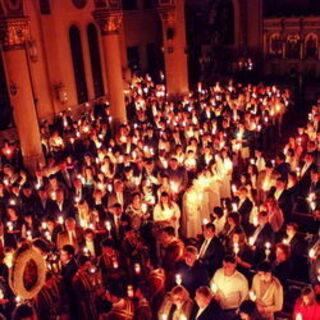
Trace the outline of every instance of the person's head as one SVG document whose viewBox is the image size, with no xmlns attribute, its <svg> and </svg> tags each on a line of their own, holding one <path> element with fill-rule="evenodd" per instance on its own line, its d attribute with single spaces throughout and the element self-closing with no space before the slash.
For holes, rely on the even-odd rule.
<svg viewBox="0 0 320 320">
<path fill-rule="evenodd" d="M 89 228 L 87 229 L 85 229 L 83 235 L 84 233 L 84 236 L 85 240 L 89 241 L 93 241 L 95 236 L 95 234 L 93 230 Z"/>
<path fill-rule="evenodd" d="M 282 243 L 278 243 L 276 246 L 276 259 L 278 262 L 282 262 L 287 261 L 290 257 L 290 246 L 286 244 Z"/>
<path fill-rule="evenodd" d="M 242 302 L 239 308 L 239 315 L 241 319 L 242 320 L 249 320 L 254 319 L 253 317 L 258 313 L 256 305 L 253 301 L 249 300 L 246 300 Z"/>
<path fill-rule="evenodd" d="M 123 192 L 124 187 L 123 183 L 120 179 L 116 179 L 118 180 L 115 180 L 114 184 L 114 188 L 115 192 Z"/>
<path fill-rule="evenodd" d="M 280 177 L 281 178 L 277 178 L 276 183 L 276 188 L 279 189 L 284 189 L 285 187 L 285 181 L 284 179 Z"/>
<path fill-rule="evenodd" d="M 309 305 L 315 302 L 315 294 L 312 288 L 310 287 L 305 287 L 302 291 L 301 296 L 302 300 L 305 305 Z"/>
<path fill-rule="evenodd" d="M 228 215 L 227 220 L 228 224 L 232 227 L 233 227 L 239 224 L 240 222 L 240 215 L 236 212 L 232 212 Z"/>
<path fill-rule="evenodd" d="M 197 259 L 198 251 L 199 250 L 195 247 L 190 245 L 186 247 L 185 252 L 184 260 L 187 265 L 191 267 L 193 266 Z"/>
<path fill-rule="evenodd" d="M 289 236 L 287 237 L 292 237 L 297 233 L 299 228 L 298 229 L 298 224 L 293 222 L 289 222 L 291 223 L 288 223 L 286 229 L 286 234 Z"/>
<path fill-rule="evenodd" d="M 169 202 L 169 194 L 166 192 L 162 192 L 160 198 L 160 203 L 164 204 L 168 204 Z"/>
<path fill-rule="evenodd" d="M 234 257 L 235 256 L 230 255 L 226 255 L 223 261 L 223 267 L 224 275 L 227 276 L 232 276 L 236 270 L 236 261 Z"/>
<path fill-rule="evenodd" d="M 239 198 L 242 200 L 246 199 L 248 195 L 248 191 L 247 188 L 243 187 L 242 186 L 239 190 Z"/>
<path fill-rule="evenodd" d="M 210 239 L 214 237 L 215 235 L 215 225 L 212 223 L 206 223 L 208 224 L 204 225 L 203 230 L 203 235 L 205 239 Z"/>
<path fill-rule="evenodd" d="M 141 205 L 142 197 L 141 199 L 141 194 L 137 192 L 138 193 L 134 193 L 132 196 L 132 203 L 137 206 Z"/>
<path fill-rule="evenodd" d="M 169 162 L 170 167 L 174 170 L 176 170 L 178 167 L 178 161 L 177 159 L 172 157 Z"/>
<path fill-rule="evenodd" d="M 75 248 L 71 245 L 64 245 L 60 251 L 60 259 L 63 264 L 65 264 L 73 258 L 75 253 Z"/>
<path fill-rule="evenodd" d="M 65 223 L 65 227 L 67 231 L 75 231 L 76 227 L 76 222 L 74 218 L 70 217 L 68 217 L 67 219 L 66 217 Z"/>
<path fill-rule="evenodd" d="M 120 203 L 116 203 L 110 208 L 110 212 L 116 216 L 120 217 L 119 216 L 121 215 L 122 211 L 122 207 Z"/>
<path fill-rule="evenodd" d="M 107 239 L 103 240 L 101 244 L 102 246 L 102 248 L 103 254 L 108 255 L 110 255 L 114 253 L 116 247 L 114 241 L 111 239 Z"/>
<path fill-rule="evenodd" d="M 173 227 L 169 226 L 164 228 L 163 228 L 160 233 L 160 239 L 161 241 L 164 245 L 170 243 L 170 242 L 175 235 L 175 231 Z"/>
<path fill-rule="evenodd" d="M 56 190 L 56 201 L 59 202 L 63 202 L 64 198 L 64 193 L 63 189 L 60 189 L 60 188 Z"/>
<path fill-rule="evenodd" d="M 13 312 L 12 316 L 12 320 L 35 320 L 36 318 L 32 307 L 28 305 L 22 304 L 23 305 L 18 305 Z"/>
<path fill-rule="evenodd" d="M 238 230 L 234 232 L 232 238 L 232 242 L 234 243 L 238 243 L 240 245 L 246 243 L 246 236 L 244 232 L 240 230 Z"/>
<path fill-rule="evenodd" d="M 81 271 L 85 271 L 89 269 L 92 265 L 92 263 L 89 257 L 87 256 L 82 255 L 80 256 L 79 256 L 77 260 L 79 267 Z"/>
<path fill-rule="evenodd" d="M 260 211 L 258 215 L 258 222 L 260 226 L 264 226 L 268 221 L 268 213 L 265 211 Z"/>
<path fill-rule="evenodd" d="M 182 286 L 178 285 L 173 288 L 170 293 L 171 295 L 172 303 L 177 306 L 179 307 L 182 306 L 185 301 L 189 299 L 189 294 L 187 290 Z"/>
<path fill-rule="evenodd" d="M 286 158 L 285 154 L 283 153 L 279 153 L 276 158 L 276 162 L 277 164 L 281 164 L 281 163 L 285 162 Z"/>
<path fill-rule="evenodd" d="M 217 220 L 218 219 L 219 219 L 223 217 L 224 213 L 223 214 L 223 209 L 221 207 L 217 206 L 216 207 L 215 206 L 213 210 L 213 214 Z"/>
<path fill-rule="evenodd" d="M 196 302 L 199 308 L 203 308 L 207 307 L 210 303 L 212 299 L 212 292 L 209 287 L 205 286 L 201 286 L 196 290 L 195 299 Z"/>
<path fill-rule="evenodd" d="M 257 270 L 257 274 L 261 280 L 261 281 L 266 282 L 270 282 L 272 279 L 272 271 L 271 264 L 268 262 L 264 261 L 258 266 Z"/>
</svg>

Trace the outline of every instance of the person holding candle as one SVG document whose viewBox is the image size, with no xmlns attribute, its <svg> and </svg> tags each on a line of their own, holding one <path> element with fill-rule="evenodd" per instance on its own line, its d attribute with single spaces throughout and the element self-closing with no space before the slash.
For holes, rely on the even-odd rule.
<svg viewBox="0 0 320 320">
<path fill-rule="evenodd" d="M 157 241 L 159 241 L 164 250 L 160 256 L 159 259 L 163 268 L 166 272 L 167 278 L 167 287 L 171 285 L 174 280 L 174 276 L 176 269 L 177 265 L 183 258 L 185 248 L 183 243 L 180 239 L 175 236 L 175 231 L 173 227 L 168 226 L 160 230 Z"/>
<path fill-rule="evenodd" d="M 269 250 L 272 245 L 273 245 L 275 237 L 271 226 L 269 222 L 269 217 L 267 212 L 265 211 L 261 211 L 258 215 L 258 225 L 255 231 L 250 239 L 251 239 L 250 244 L 253 248 L 255 252 L 255 263 L 259 263 L 263 261 L 266 257 L 266 243 L 270 244 Z"/>
<path fill-rule="evenodd" d="M 153 215 L 153 219 L 155 223 L 155 225 L 157 225 L 161 227 L 170 226 L 174 228 L 176 232 L 177 233 L 180 226 L 179 220 L 181 215 L 179 207 L 177 203 L 171 200 L 168 193 L 162 191 L 159 201 L 154 208 Z"/>
<path fill-rule="evenodd" d="M 274 320 L 274 313 L 282 310 L 283 306 L 283 298 L 284 300 L 283 288 L 279 280 L 274 276 L 273 276 L 270 263 L 264 262 L 258 266 L 257 273 L 253 278 L 252 287 L 252 291 L 256 296 L 256 301 L 257 307 L 262 316 L 262 320 Z"/>
<path fill-rule="evenodd" d="M 118 285 L 114 285 L 109 287 L 105 294 L 105 300 L 112 304 L 110 311 L 101 313 L 101 320 L 111 320 L 115 319 L 120 320 L 133 320 L 135 312 L 134 305 L 132 301 L 129 297 L 125 297 L 124 291 L 122 287 Z"/>
<path fill-rule="evenodd" d="M 223 310 L 223 319 L 227 320 L 235 318 L 236 311 L 240 304 L 244 301 L 248 294 L 248 282 L 243 274 L 236 270 L 236 261 L 234 257 L 229 255 L 224 258 L 223 263 L 223 267 L 217 270 L 210 282 L 210 287 L 217 286 L 217 291 L 214 297 L 220 304 Z"/>
<path fill-rule="evenodd" d="M 165 319 L 168 320 L 174 320 L 189 319 L 193 308 L 193 302 L 189 295 L 188 291 L 182 286 L 178 285 L 179 286 L 175 286 L 165 298 L 158 312 L 158 319 L 161 320 Z"/>
<path fill-rule="evenodd" d="M 61 274 L 65 288 L 63 295 L 63 300 L 69 308 L 70 316 L 71 319 L 74 320 L 76 319 L 76 313 L 77 307 L 76 309 L 77 302 L 75 298 L 74 293 L 72 286 L 72 280 L 78 269 L 78 266 L 75 259 L 75 248 L 71 245 L 67 244 L 62 247 L 60 251 L 60 259 L 62 266 L 61 270 Z"/>
<path fill-rule="evenodd" d="M 243 301 L 239 308 L 239 315 L 241 320 L 262 320 L 261 314 L 259 312 L 256 305 L 253 301 L 247 300 L 245 301 Z"/>
<path fill-rule="evenodd" d="M 237 264 L 237 270 L 241 273 L 245 275 L 247 279 L 251 279 L 253 274 L 249 271 L 252 269 L 254 262 L 254 253 L 250 246 L 247 243 L 247 238 L 245 233 L 241 231 L 237 231 L 233 234 L 232 241 L 233 245 L 232 248 L 229 248 L 229 254 L 234 254 Z"/>
<path fill-rule="evenodd" d="M 316 298 L 314 290 L 310 287 L 305 287 L 302 291 L 300 296 L 297 300 L 294 307 L 293 315 L 293 319 L 298 320 L 300 319 L 305 320 L 313 320 L 320 319 L 320 305 Z"/>
<path fill-rule="evenodd" d="M 65 226 L 65 230 L 60 232 L 57 237 L 57 247 L 60 251 L 65 245 L 72 245 L 77 252 L 79 250 L 79 246 L 81 242 L 83 239 L 83 232 L 81 228 L 77 226 L 76 222 L 74 218 L 69 217 L 65 220 L 64 224 Z"/>
<path fill-rule="evenodd" d="M 211 223 L 208 223 L 203 226 L 203 232 L 204 240 L 200 247 L 199 252 L 199 261 L 203 263 L 207 270 L 209 277 L 212 277 L 215 272 L 220 268 L 221 268 L 224 255 L 224 248 L 219 238 L 217 237 L 216 232 L 215 225 Z"/>
<path fill-rule="evenodd" d="M 177 265 L 176 273 L 181 275 L 181 280 L 184 286 L 188 291 L 191 297 L 194 297 L 196 291 L 199 287 L 207 284 L 209 280 L 209 276 L 206 268 L 198 258 L 198 251 L 196 247 L 190 245 L 185 248 L 184 258 Z"/>
</svg>

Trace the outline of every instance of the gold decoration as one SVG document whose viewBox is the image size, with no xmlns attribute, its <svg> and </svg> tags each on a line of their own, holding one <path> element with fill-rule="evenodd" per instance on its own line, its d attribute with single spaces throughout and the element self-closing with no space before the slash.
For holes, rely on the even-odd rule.
<svg viewBox="0 0 320 320">
<path fill-rule="evenodd" d="M 97 10 L 93 12 L 93 15 L 96 21 L 100 28 L 103 35 L 109 34 L 112 33 L 116 33 L 118 32 L 122 22 L 123 17 L 123 13 L 122 10 L 111 10 L 106 9 L 102 10 Z"/>
<path fill-rule="evenodd" d="M 30 20 L 26 17 L 21 18 L 10 18 L 1 20 L 0 25 L 0 39 L 3 45 L 6 50 L 19 47 L 23 47 L 25 43 L 30 37 Z"/>
<path fill-rule="evenodd" d="M 18 252 L 13 261 L 13 265 L 9 273 L 9 284 L 16 296 L 24 300 L 29 300 L 36 296 L 42 288 L 45 282 L 46 268 L 46 264 L 44 259 L 39 252 L 32 248 L 29 248 L 24 251 Z M 33 281 L 31 286 L 26 285 L 26 278 L 24 273 L 28 271 L 27 269 L 30 264 L 35 265 L 36 277 Z"/>
</svg>

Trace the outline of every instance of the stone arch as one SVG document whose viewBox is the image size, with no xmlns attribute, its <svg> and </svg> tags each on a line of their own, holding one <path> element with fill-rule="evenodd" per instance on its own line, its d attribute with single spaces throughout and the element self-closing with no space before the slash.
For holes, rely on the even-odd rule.
<svg viewBox="0 0 320 320">
<path fill-rule="evenodd" d="M 279 32 L 275 32 L 269 36 L 268 47 L 268 51 L 269 55 L 279 57 L 281 57 L 283 53 L 283 41 L 280 33 Z"/>
<path fill-rule="evenodd" d="M 318 55 L 319 38 L 317 34 L 312 32 L 309 32 L 304 38 L 304 45 L 303 43 L 304 51 L 304 57 L 307 58 L 312 59 L 316 59 Z"/>
<path fill-rule="evenodd" d="M 297 33 L 290 33 L 292 34 L 288 34 L 286 38 L 286 58 L 291 59 L 298 59 L 300 58 L 301 48 L 301 36 Z"/>
</svg>

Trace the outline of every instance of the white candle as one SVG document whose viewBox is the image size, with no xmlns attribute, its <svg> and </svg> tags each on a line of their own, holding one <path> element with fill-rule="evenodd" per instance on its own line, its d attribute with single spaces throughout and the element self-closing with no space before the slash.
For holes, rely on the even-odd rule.
<svg viewBox="0 0 320 320">
<path fill-rule="evenodd" d="M 176 274 L 175 279 L 175 281 L 177 285 L 181 285 L 182 283 L 182 278 L 180 274 Z"/>
</svg>

